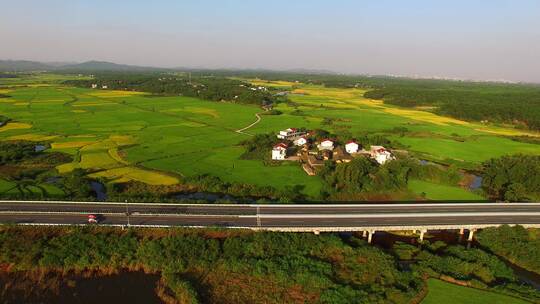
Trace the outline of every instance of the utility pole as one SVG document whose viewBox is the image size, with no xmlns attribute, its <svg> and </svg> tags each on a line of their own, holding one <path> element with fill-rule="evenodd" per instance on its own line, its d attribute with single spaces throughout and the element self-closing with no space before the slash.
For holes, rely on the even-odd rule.
<svg viewBox="0 0 540 304">
<path fill-rule="evenodd" d="M 130 221 L 129 206 L 127 198 L 125 201 L 126 205 L 126 209 L 127 223 L 127 227 L 131 226 L 130 225 Z"/>
<path fill-rule="evenodd" d="M 260 206 L 257 205 L 257 209 L 256 207 L 257 213 L 257 225 L 260 229 L 261 225 L 260 214 Z"/>
</svg>

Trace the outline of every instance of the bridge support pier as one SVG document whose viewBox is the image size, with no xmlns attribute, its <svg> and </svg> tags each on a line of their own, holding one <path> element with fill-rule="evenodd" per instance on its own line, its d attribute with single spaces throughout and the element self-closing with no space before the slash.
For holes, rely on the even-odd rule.
<svg viewBox="0 0 540 304">
<path fill-rule="evenodd" d="M 459 230 L 459 234 L 462 235 L 464 234 L 464 228 L 462 228 Z"/>
<path fill-rule="evenodd" d="M 320 233 L 320 231 L 319 230 L 315 230 L 312 232 L 316 235 L 319 235 Z"/>
<path fill-rule="evenodd" d="M 473 235 L 474 236 L 475 229 L 471 229 L 469 231 L 468 240 L 470 243 L 473 239 Z"/>
<path fill-rule="evenodd" d="M 419 236 L 419 242 L 422 243 L 424 239 L 424 234 L 427 233 L 427 230 L 425 229 L 421 230 L 419 230 L 420 235 Z"/>
<path fill-rule="evenodd" d="M 365 238 L 367 237 L 367 231 L 364 230 L 362 234 L 362 237 Z"/>
<path fill-rule="evenodd" d="M 373 235 L 374 233 L 374 231 L 368 231 L 368 235 L 367 238 L 368 244 L 371 244 Z"/>
</svg>

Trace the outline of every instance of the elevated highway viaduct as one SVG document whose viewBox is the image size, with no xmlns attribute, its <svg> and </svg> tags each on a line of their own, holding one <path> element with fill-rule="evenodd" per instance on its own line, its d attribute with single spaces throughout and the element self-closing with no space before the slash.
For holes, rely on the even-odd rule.
<svg viewBox="0 0 540 304">
<path fill-rule="evenodd" d="M 102 216 L 101 225 L 144 227 L 217 227 L 289 232 L 336 232 L 361 231 L 370 242 L 374 231 L 391 231 L 410 230 L 417 231 L 422 241 L 425 231 L 432 230 L 456 229 L 463 233 L 468 230 L 468 238 L 472 239 L 475 230 L 503 225 L 520 225 L 530 228 L 540 228 L 540 203 L 464 203 L 348 204 L 300 204 L 278 205 L 242 204 L 177 204 L 74 202 L 59 201 L 0 201 L 0 223 L 7 223 L 29 225 L 86 225 L 88 214 L 98 214 Z"/>
</svg>

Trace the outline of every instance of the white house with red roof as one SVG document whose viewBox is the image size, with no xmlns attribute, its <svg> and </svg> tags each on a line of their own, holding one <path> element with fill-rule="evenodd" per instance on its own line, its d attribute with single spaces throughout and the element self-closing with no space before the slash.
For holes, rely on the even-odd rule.
<svg viewBox="0 0 540 304">
<path fill-rule="evenodd" d="M 274 146 L 272 150 L 272 160 L 285 160 L 287 154 L 287 150 L 288 146 L 286 143 L 279 143 Z"/>
<path fill-rule="evenodd" d="M 323 139 L 318 146 L 318 149 L 321 150 L 333 150 L 334 148 L 334 141 L 330 139 Z"/>
<path fill-rule="evenodd" d="M 370 153 L 371 157 L 377 161 L 377 163 L 381 164 L 381 165 L 387 162 L 388 161 L 395 159 L 395 157 L 391 154 L 392 153 L 382 146 L 371 146 L 370 149 Z"/>
<path fill-rule="evenodd" d="M 302 146 L 306 144 L 307 144 L 308 141 L 306 137 L 304 136 L 299 137 L 298 139 L 294 140 L 294 144 L 297 146 Z"/>
<path fill-rule="evenodd" d="M 280 131 L 279 132 L 277 136 L 277 138 L 282 139 L 289 139 L 298 137 L 303 135 L 307 133 L 296 128 L 288 128 L 288 129 Z"/>
<path fill-rule="evenodd" d="M 357 142 L 353 140 L 351 140 L 345 144 L 345 148 L 346 152 L 350 154 L 355 153 L 357 153 L 359 149 L 359 146 Z"/>
</svg>

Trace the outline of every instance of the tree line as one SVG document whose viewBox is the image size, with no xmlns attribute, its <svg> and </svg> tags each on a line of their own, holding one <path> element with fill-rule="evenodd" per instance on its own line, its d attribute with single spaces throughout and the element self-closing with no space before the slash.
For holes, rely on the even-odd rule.
<svg viewBox="0 0 540 304">
<path fill-rule="evenodd" d="M 540 156 L 528 155 L 513 155 L 489 160 L 483 164 L 483 175 L 482 187 L 487 194 L 492 198 L 499 200 L 514 201 L 519 201 L 540 200 Z"/>
<path fill-rule="evenodd" d="M 142 73 L 102 73 L 89 80 L 68 80 L 63 83 L 79 87 L 91 88 L 94 83 L 100 88 L 106 85 L 108 89 L 119 90 L 128 90 L 146 92 L 161 95 L 167 95 L 195 97 L 207 100 L 216 101 L 226 101 L 260 105 L 276 103 L 284 100 L 285 97 L 275 96 L 273 90 L 262 89 L 239 80 L 222 77 L 212 76 L 205 76 L 178 74 Z"/>
</svg>

